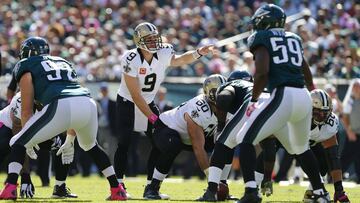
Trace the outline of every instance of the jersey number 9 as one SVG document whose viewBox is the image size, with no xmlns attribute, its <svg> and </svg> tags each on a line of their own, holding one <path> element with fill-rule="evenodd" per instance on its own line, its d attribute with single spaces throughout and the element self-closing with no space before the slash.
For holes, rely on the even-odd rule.
<svg viewBox="0 0 360 203">
<path fill-rule="evenodd" d="M 153 91 L 156 83 L 156 75 L 157 74 L 153 73 L 148 75 L 144 78 L 144 85 L 148 86 L 141 89 L 143 90 L 141 91 L 145 92 L 149 92 Z"/>
</svg>

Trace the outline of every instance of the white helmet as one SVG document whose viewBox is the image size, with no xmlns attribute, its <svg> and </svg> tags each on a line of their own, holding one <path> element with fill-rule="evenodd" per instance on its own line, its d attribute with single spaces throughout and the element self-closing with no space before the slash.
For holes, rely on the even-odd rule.
<svg viewBox="0 0 360 203">
<path fill-rule="evenodd" d="M 143 49 L 152 53 L 154 53 L 162 47 L 162 41 L 161 36 L 158 31 L 158 30 L 154 24 L 148 22 L 144 22 L 137 25 L 134 31 L 134 33 L 133 40 L 137 47 Z"/>
<path fill-rule="evenodd" d="M 216 96 L 217 88 L 219 87 L 226 82 L 226 78 L 223 76 L 219 74 L 215 74 L 208 76 L 205 80 L 203 84 L 203 88 L 206 100 L 211 103 L 215 103 L 216 101 Z"/>
</svg>

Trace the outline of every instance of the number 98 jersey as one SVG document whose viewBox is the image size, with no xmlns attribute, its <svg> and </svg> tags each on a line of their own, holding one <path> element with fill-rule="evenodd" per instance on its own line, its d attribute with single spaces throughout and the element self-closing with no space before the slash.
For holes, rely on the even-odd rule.
<svg viewBox="0 0 360 203">
<path fill-rule="evenodd" d="M 187 127 L 187 123 L 185 120 L 185 113 L 187 113 L 196 124 L 203 128 L 205 137 L 212 136 L 215 131 L 217 124 L 217 118 L 211 109 L 209 104 L 205 100 L 204 94 L 201 94 L 188 101 L 183 103 L 177 107 L 171 110 L 161 113 L 160 116 L 161 121 L 165 124 L 170 128 L 178 132 L 184 144 L 191 145 L 191 140 L 188 133 Z"/>
<path fill-rule="evenodd" d="M 248 46 L 250 50 L 255 56 L 254 52 L 258 47 L 262 46 L 266 48 L 269 54 L 270 63 L 269 66 L 269 75 L 268 88 L 271 93 L 274 88 L 280 86 L 304 86 L 304 78 L 302 70 L 303 56 L 302 40 L 299 36 L 293 33 L 289 32 L 285 32 L 284 29 L 274 28 L 275 29 L 257 31 L 250 35 L 248 39 Z"/>
<path fill-rule="evenodd" d="M 136 77 L 138 79 L 140 88 L 141 90 L 141 94 L 145 100 L 148 104 L 153 101 L 158 90 L 165 77 L 165 73 L 166 69 L 170 65 L 173 54 L 174 56 L 174 51 L 172 45 L 168 44 L 164 44 L 163 47 L 153 54 L 152 60 L 150 64 L 145 60 L 139 48 L 130 50 L 124 53 L 121 60 L 122 73 L 132 77 Z M 126 84 L 122 77 L 122 78 L 118 92 L 120 96 L 128 100 L 133 102 L 133 100 Z"/>
<path fill-rule="evenodd" d="M 335 135 L 338 131 L 339 125 L 339 120 L 337 116 L 337 115 L 332 112 L 331 114 L 324 125 L 318 126 L 317 126 L 313 129 L 311 129 L 310 138 L 310 140 L 315 141 L 315 143 L 323 142 L 324 141 Z"/>
<path fill-rule="evenodd" d="M 32 80 L 34 88 L 34 99 L 38 102 L 45 106 L 50 103 L 53 99 L 57 99 L 62 98 L 73 96 L 89 96 L 89 91 L 85 88 L 81 87 L 77 81 L 77 76 L 71 64 L 63 58 L 53 56 L 46 55 L 42 56 L 34 56 L 20 60 L 15 66 L 14 71 L 15 78 L 18 84 L 23 74 L 30 72 L 32 76 Z"/>
</svg>

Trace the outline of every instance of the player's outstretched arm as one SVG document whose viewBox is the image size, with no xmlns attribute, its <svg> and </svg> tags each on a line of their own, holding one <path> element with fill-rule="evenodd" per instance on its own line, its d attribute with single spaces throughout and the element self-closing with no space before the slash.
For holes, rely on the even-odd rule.
<svg viewBox="0 0 360 203">
<path fill-rule="evenodd" d="M 268 76 L 270 60 L 268 50 L 263 46 L 261 46 L 254 50 L 255 64 L 256 70 L 254 76 L 254 85 L 252 95 L 253 101 L 257 101 L 260 95 L 263 91 L 268 81 Z"/>
<path fill-rule="evenodd" d="M 195 123 L 187 113 L 186 112 L 184 116 L 187 123 L 187 127 L 188 131 L 191 141 L 193 150 L 198 163 L 201 170 L 205 172 L 209 167 L 209 159 L 206 152 L 204 148 L 205 143 L 205 139 L 204 134 L 202 127 L 201 127 Z"/>
<path fill-rule="evenodd" d="M 186 65 L 192 63 L 200 58 L 201 56 L 206 55 L 211 52 L 213 51 L 214 45 L 207 45 L 194 50 L 188 51 L 183 54 L 179 55 L 174 55 L 171 60 L 170 65 L 173 66 L 179 66 Z"/>
</svg>

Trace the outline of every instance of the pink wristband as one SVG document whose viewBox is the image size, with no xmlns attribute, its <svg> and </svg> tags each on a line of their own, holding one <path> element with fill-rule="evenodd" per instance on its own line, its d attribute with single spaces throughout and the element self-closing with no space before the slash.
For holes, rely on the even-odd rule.
<svg viewBox="0 0 360 203">
<path fill-rule="evenodd" d="M 148 118 L 148 119 L 153 125 L 155 123 L 158 118 L 159 117 L 155 114 L 151 114 Z"/>
</svg>

